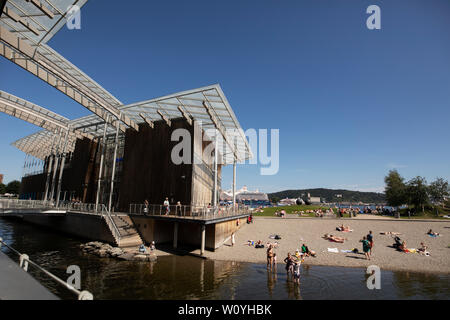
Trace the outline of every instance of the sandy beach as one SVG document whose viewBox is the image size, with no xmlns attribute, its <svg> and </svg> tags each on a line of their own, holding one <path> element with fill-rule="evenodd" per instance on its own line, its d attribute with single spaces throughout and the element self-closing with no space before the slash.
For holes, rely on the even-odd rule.
<svg viewBox="0 0 450 320">
<path fill-rule="evenodd" d="M 277 262 L 284 265 L 283 261 L 289 251 L 292 255 L 304 243 L 312 250 L 316 251 L 317 257 L 308 257 L 303 264 L 351 267 L 366 267 L 370 265 L 377 265 L 382 269 L 423 272 L 442 273 L 450 273 L 450 221 L 415 221 L 355 218 L 355 219 L 285 218 L 256 217 L 253 224 L 246 224 L 235 234 L 236 244 L 232 247 L 229 241 L 214 252 L 206 251 L 205 256 L 210 259 L 219 260 L 227 260 L 257 263 L 266 263 L 266 249 L 257 249 L 247 244 L 248 240 L 262 240 L 264 244 L 277 241 L 279 245 L 275 251 L 277 255 Z M 379 235 L 385 231 L 402 232 L 401 239 L 406 241 L 408 248 L 418 248 L 423 241 L 428 247 L 431 256 L 427 257 L 416 253 L 402 253 L 391 247 L 395 240 L 389 235 Z M 344 253 L 340 250 L 349 250 L 356 248 L 362 252 L 362 244 L 358 241 L 368 234 L 370 229 L 374 235 L 374 243 L 373 254 L 370 261 L 365 259 L 364 254 Z M 349 239 L 342 243 L 331 242 L 322 238 L 325 233 Z M 349 225 L 353 232 L 338 232 L 335 227 L 342 224 Z M 441 234 L 440 237 L 432 238 L 425 233 L 430 229 Z M 279 240 L 270 239 L 269 235 L 279 234 L 283 238 Z M 328 248 L 337 248 L 339 253 L 328 252 Z"/>
</svg>

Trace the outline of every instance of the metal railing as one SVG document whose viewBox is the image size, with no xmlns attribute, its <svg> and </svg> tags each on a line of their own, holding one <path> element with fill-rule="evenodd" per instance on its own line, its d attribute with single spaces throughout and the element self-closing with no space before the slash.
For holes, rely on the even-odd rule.
<svg viewBox="0 0 450 320">
<path fill-rule="evenodd" d="M 194 219 L 204 220 L 235 216 L 246 214 L 250 213 L 249 208 L 243 205 L 238 205 L 234 208 L 231 206 L 220 206 L 216 207 L 208 206 L 173 205 L 166 206 L 161 205 L 130 204 L 129 209 L 130 214 L 146 215 L 151 216 L 165 216 L 182 217 Z"/>
<path fill-rule="evenodd" d="M 118 228 L 106 206 L 103 204 L 96 205 L 96 204 L 85 203 L 69 202 L 59 204 L 58 208 L 56 208 L 54 202 L 50 201 L 32 200 L 25 200 L 10 199 L 6 200 L 0 200 L 0 212 L 10 209 L 55 209 L 63 211 L 72 211 L 82 213 L 87 213 L 93 215 L 98 215 L 104 218 L 113 235 L 117 242 L 120 242 L 121 236 Z"/>
<path fill-rule="evenodd" d="M 80 291 L 75 288 L 69 284 L 53 274 L 37 264 L 31 260 L 27 254 L 23 254 L 19 252 L 5 243 L 1 237 L 0 239 L 0 250 L 2 245 L 3 245 L 7 248 L 12 252 L 19 256 L 19 267 L 21 268 L 26 272 L 28 272 L 28 268 L 29 264 L 41 271 L 53 280 L 59 284 L 67 288 L 67 289 L 78 296 L 78 300 L 93 300 L 93 295 L 88 291 Z"/>
<path fill-rule="evenodd" d="M 66 203 L 60 205 L 60 208 L 63 208 L 68 211 L 73 211 L 81 213 L 87 213 L 100 216 L 105 219 L 105 221 L 107 224 L 118 244 L 119 244 L 121 237 L 119 230 L 117 226 L 112 217 L 112 214 L 104 204 L 98 204 L 98 205 L 90 203 Z"/>
<path fill-rule="evenodd" d="M 29 200 L 7 199 L 0 199 L 0 209 L 40 209 L 51 208 L 55 207 L 53 203 L 49 201 L 35 200 Z"/>
</svg>

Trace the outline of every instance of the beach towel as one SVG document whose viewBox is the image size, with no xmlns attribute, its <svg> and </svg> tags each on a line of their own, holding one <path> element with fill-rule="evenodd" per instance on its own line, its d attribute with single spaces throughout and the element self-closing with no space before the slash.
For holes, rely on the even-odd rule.
<svg viewBox="0 0 450 320">
<path fill-rule="evenodd" d="M 438 237 L 438 235 L 430 234 L 428 234 L 429 236 L 434 238 Z"/>
<path fill-rule="evenodd" d="M 339 252 L 338 248 L 328 248 L 328 252 L 335 253 L 339 253 Z"/>
<path fill-rule="evenodd" d="M 351 253 L 354 251 L 352 250 L 341 250 L 342 253 Z"/>
</svg>

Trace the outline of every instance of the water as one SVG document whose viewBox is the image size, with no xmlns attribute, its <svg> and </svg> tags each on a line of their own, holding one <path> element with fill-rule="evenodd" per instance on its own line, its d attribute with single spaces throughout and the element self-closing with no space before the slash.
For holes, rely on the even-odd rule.
<svg viewBox="0 0 450 320">
<path fill-rule="evenodd" d="M 300 287 L 287 279 L 283 265 L 278 266 L 277 272 L 268 273 L 265 265 L 257 264 L 205 260 L 188 256 L 173 256 L 161 257 L 154 263 L 120 261 L 112 259 L 102 259 L 95 256 L 82 253 L 78 247 L 83 241 L 39 227 L 17 221 L 0 219 L 0 237 L 14 248 L 29 255 L 31 259 L 63 279 L 67 279 L 66 268 L 70 265 L 79 265 L 82 273 L 82 289 L 91 291 L 96 299 L 256 299 L 435 299 L 450 299 L 450 275 L 441 275 L 401 272 L 381 271 L 381 290 L 368 290 L 366 284 L 367 276 L 364 269 L 311 266 L 303 266 Z M 64 299 L 75 299 L 74 295 L 31 267 L 30 273 L 54 293 Z M 10 252 L 4 248 L 1 250 L 17 261 L 17 258 Z"/>
</svg>

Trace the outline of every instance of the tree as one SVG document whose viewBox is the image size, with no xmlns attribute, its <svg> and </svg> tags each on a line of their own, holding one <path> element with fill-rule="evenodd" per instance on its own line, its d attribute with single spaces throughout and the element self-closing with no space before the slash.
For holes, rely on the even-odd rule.
<svg viewBox="0 0 450 320">
<path fill-rule="evenodd" d="M 448 181 L 447 181 L 442 178 L 437 178 L 435 181 L 430 184 L 429 188 L 429 192 L 430 198 L 435 204 L 444 202 L 445 197 L 449 195 L 449 185 Z"/>
<path fill-rule="evenodd" d="M 0 195 L 3 194 L 7 193 L 6 192 L 6 186 L 4 184 L 0 183 Z"/>
<path fill-rule="evenodd" d="M 440 204 L 444 205 L 444 202 L 446 198 L 449 194 L 449 185 L 448 181 L 447 181 L 442 178 L 437 178 L 436 180 L 429 185 L 429 194 L 430 198 L 433 203 L 433 205 Z M 438 215 L 438 211 L 436 211 L 437 213 Z"/>
<path fill-rule="evenodd" d="M 20 190 L 21 182 L 14 180 L 7 184 L 6 189 L 6 193 L 15 194 L 19 194 Z"/>
<path fill-rule="evenodd" d="M 401 206 L 407 202 L 406 190 L 406 186 L 404 182 L 404 178 L 400 176 L 400 174 L 395 170 L 390 170 L 388 174 L 385 178 L 385 194 L 388 205 L 395 207 Z"/>
<path fill-rule="evenodd" d="M 429 188 L 428 188 L 426 179 L 422 177 L 418 176 L 412 179 L 407 183 L 407 187 L 408 203 L 415 205 L 416 211 L 420 207 L 422 208 L 422 212 L 424 212 L 424 206 L 428 203 L 429 199 L 429 193 L 428 195 Z"/>
<path fill-rule="evenodd" d="M 280 200 L 280 198 L 275 196 L 271 198 L 271 202 L 277 204 Z"/>
</svg>

